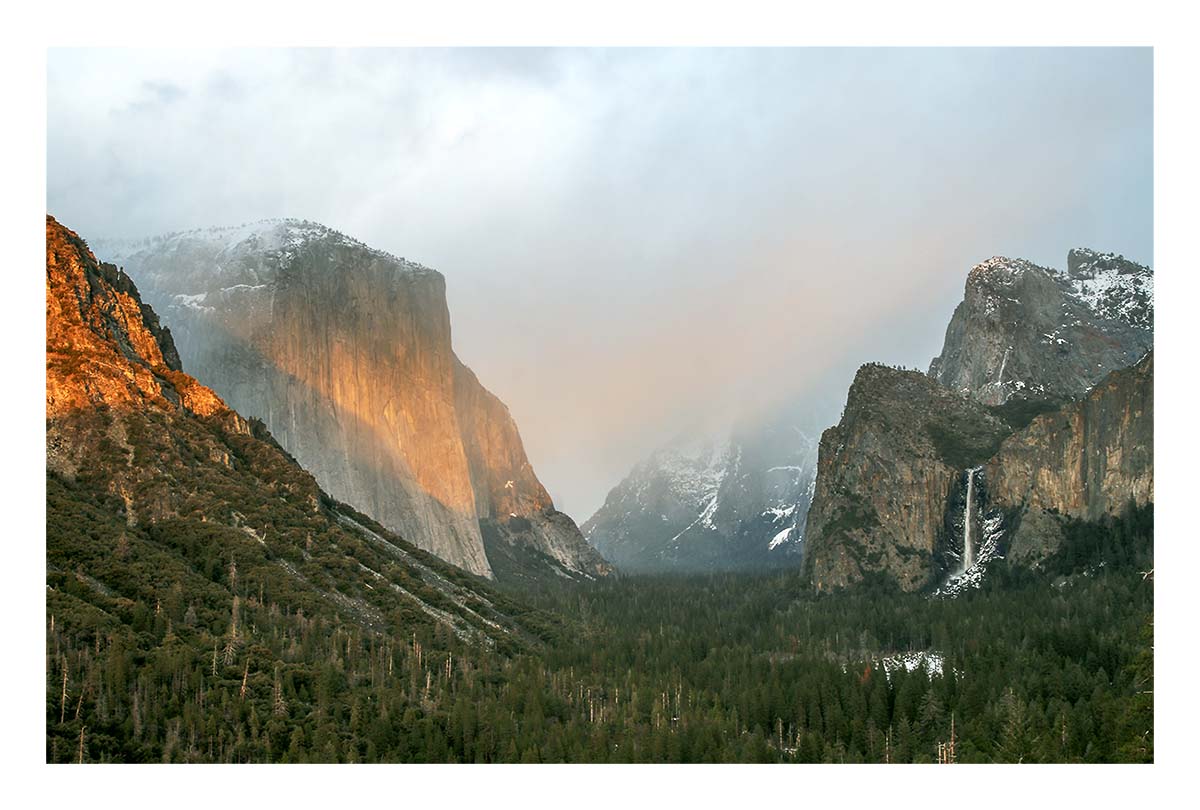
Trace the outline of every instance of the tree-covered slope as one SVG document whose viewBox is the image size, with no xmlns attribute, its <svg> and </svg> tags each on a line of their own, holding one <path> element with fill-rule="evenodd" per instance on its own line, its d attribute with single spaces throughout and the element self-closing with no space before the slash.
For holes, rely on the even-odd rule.
<svg viewBox="0 0 1200 810">
<path fill-rule="evenodd" d="M 554 623 L 498 594 L 482 580 L 444 563 L 327 496 L 257 422 L 247 422 L 179 368 L 170 338 L 125 275 L 97 261 L 76 234 L 47 218 L 47 622 L 48 758 L 52 760 L 278 760 L 296 729 L 310 729 L 342 702 L 342 691 L 387 681 L 396 696 L 392 711 L 434 712 L 456 683 L 555 633 Z"/>
</svg>

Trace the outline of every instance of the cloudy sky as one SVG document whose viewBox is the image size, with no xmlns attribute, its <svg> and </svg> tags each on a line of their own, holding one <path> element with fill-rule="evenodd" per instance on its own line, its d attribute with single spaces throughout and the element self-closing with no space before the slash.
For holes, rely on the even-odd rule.
<svg viewBox="0 0 1200 810">
<path fill-rule="evenodd" d="M 936 353 L 971 264 L 1000 253 L 1062 268 L 1069 247 L 1087 245 L 1152 263 L 1152 57 L 1150 49 L 547 50 L 51 51 L 48 67 L 48 210 L 85 237 L 136 236 L 285 215 L 317 220 L 371 244 L 441 270 L 447 279 L 456 351 L 514 412 L 536 470 L 560 506 L 582 522 L 639 457 L 680 431 L 792 403 L 809 403 L 820 419 L 835 418 L 854 368 L 868 359 L 924 368 Z"/>
</svg>

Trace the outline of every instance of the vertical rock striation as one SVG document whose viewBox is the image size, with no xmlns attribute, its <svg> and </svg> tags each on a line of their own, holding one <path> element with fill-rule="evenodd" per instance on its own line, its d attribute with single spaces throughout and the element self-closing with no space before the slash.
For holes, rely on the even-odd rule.
<svg viewBox="0 0 1200 810">
<path fill-rule="evenodd" d="M 1011 539 L 1011 554 L 1015 560 L 1034 562 L 1054 550 L 1061 536 L 1057 524 L 1047 516 L 1064 516 L 1093 521 L 1117 513 L 1130 503 L 1141 505 L 1153 502 L 1153 352 L 1132 367 L 1111 373 L 1082 398 L 1055 412 L 1042 415 L 1007 439 L 985 466 L 991 504 L 1014 512 L 1018 523 Z"/>
<path fill-rule="evenodd" d="M 146 634 L 137 617 L 162 614 L 166 634 L 157 636 L 173 655 L 203 653 L 215 627 L 230 619 L 228 640 L 245 660 L 245 677 L 271 670 L 272 650 L 282 651 L 277 627 L 264 632 L 249 621 L 238 631 L 238 596 L 249 610 L 285 611 L 308 627 L 333 628 L 355 626 L 381 643 L 423 635 L 437 627 L 460 640 L 488 648 L 520 649 L 535 642 L 533 632 L 544 632 L 544 623 L 506 614 L 492 589 L 420 550 L 321 491 L 313 477 L 285 453 L 258 421 L 242 419 L 213 392 L 182 371 L 172 338 L 127 276 L 111 265 L 100 263 L 75 233 L 46 217 L 47 613 L 94 634 L 99 615 L 107 632 L 139 633 L 155 648 L 155 634 Z M 169 600 L 187 591 L 187 613 L 178 599 L 173 618 Z M 229 578 L 216 573 L 228 563 Z"/>
</svg>

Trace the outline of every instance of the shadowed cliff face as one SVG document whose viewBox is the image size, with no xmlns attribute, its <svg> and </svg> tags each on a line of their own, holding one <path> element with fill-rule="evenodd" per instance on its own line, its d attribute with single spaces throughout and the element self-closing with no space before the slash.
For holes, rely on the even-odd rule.
<svg viewBox="0 0 1200 810">
<path fill-rule="evenodd" d="M 1011 399 L 1058 401 L 1079 396 L 1110 372 L 1133 364 L 1153 347 L 1153 273 L 1148 268 L 1118 257 L 1086 250 L 1072 250 L 1068 257 L 1068 272 L 1062 273 L 1019 259 L 995 257 L 974 267 L 968 277 L 963 302 L 958 305 L 948 326 L 943 351 L 932 363 L 928 374 L 946 386 L 988 404 L 1001 404 Z"/>
<path fill-rule="evenodd" d="M 1011 554 L 1015 560 L 1036 562 L 1055 549 L 1062 536 L 1055 522 L 1046 518 L 1049 514 L 1092 520 L 1119 513 L 1129 502 L 1141 505 L 1153 502 L 1153 352 L 1132 367 L 1111 373 L 1083 398 L 1053 413 L 1044 414 L 1004 441 L 999 451 L 985 466 L 991 504 L 1013 511 L 1019 520 L 1011 541 Z"/>
<path fill-rule="evenodd" d="M 507 409 L 485 390 L 453 354 L 444 278 L 435 271 L 371 249 L 321 225 L 282 219 L 238 228 L 203 231 L 105 248 L 122 260 L 174 328 L 183 361 L 241 412 L 261 418 L 280 443 L 333 494 L 440 557 L 480 575 L 491 576 L 478 519 L 537 515 L 553 506 L 529 465 Z M 594 565 L 580 536 L 573 551 L 583 567 Z"/>
<path fill-rule="evenodd" d="M 924 374 L 874 364 L 861 367 L 852 385 L 840 423 L 824 432 L 820 446 L 816 487 L 808 519 L 809 535 L 805 566 L 818 590 L 832 590 L 854 584 L 870 573 L 892 574 L 904 590 L 916 590 L 928 584 L 935 572 L 935 557 L 947 540 L 947 509 L 954 491 L 961 486 L 964 471 L 985 461 L 1011 429 L 984 406 L 944 388 Z"/>
</svg>

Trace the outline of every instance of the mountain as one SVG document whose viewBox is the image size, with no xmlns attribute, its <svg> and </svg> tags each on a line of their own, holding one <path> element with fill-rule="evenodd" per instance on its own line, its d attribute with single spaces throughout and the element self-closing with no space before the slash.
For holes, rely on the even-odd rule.
<svg viewBox="0 0 1200 810">
<path fill-rule="evenodd" d="M 612 568 L 588 545 L 570 518 L 557 512 L 526 457 L 517 427 L 508 411 L 454 355 L 444 277 L 434 270 L 372 248 L 329 228 L 306 221 L 286 219 L 174 234 L 136 241 L 100 243 L 99 252 L 123 265 L 171 328 L 184 364 L 239 412 L 263 420 L 268 430 L 333 496 L 370 515 L 420 547 L 474 573 L 491 577 L 494 571 L 484 539 L 507 561 L 506 570 L 581 578 L 606 575 Z"/>
<path fill-rule="evenodd" d="M 987 404 L 1001 404 L 1011 399 L 1063 401 L 1081 395 L 1111 371 L 1133 365 L 1153 347 L 1153 274 L 1149 268 L 1112 254 L 1077 249 L 1069 252 L 1065 273 L 1038 266 L 1024 260 L 995 257 L 975 266 L 969 273 L 963 301 L 956 308 L 947 329 L 942 353 L 932 361 L 928 374 L 939 382 Z"/>
<path fill-rule="evenodd" d="M 1095 521 L 1153 501 L 1153 281 L 1150 269 L 1113 255 L 1075 249 L 1069 255 L 1067 273 L 1057 273 L 1021 260 L 995 258 L 976 266 L 969 274 L 964 300 L 953 313 L 943 351 L 927 375 L 871 364 L 859 369 L 840 422 L 822 435 L 815 492 L 809 516 L 806 570 L 817 590 L 834 590 L 878 576 L 894 579 L 904 591 L 936 586 L 946 595 L 979 584 L 990 561 L 1006 556 L 1019 565 L 1036 566 L 1056 551 L 1067 519 Z"/>
<path fill-rule="evenodd" d="M 218 625 L 236 636 L 239 606 L 244 612 L 241 643 L 254 641 L 248 618 L 281 608 L 403 638 L 436 627 L 489 647 L 524 645 L 531 633 L 499 608 L 503 601 L 482 582 L 423 552 L 320 490 L 313 478 L 279 447 L 260 421 L 245 419 L 213 392 L 182 371 L 171 336 L 127 276 L 112 265 L 99 263 L 79 236 L 47 216 L 47 570 L 49 610 L 62 621 L 72 615 L 104 625 L 126 625 L 143 609 L 171 599 L 177 636 L 196 641 Z M 174 604 L 176 594 L 187 594 L 189 604 Z"/>
<path fill-rule="evenodd" d="M 816 443 L 803 429 L 785 420 L 763 427 L 740 426 L 721 439 L 711 437 L 679 439 L 651 454 L 609 493 L 603 506 L 582 526 L 587 539 L 621 570 L 639 572 L 739 570 L 798 563 L 815 473 Z"/>
</svg>

